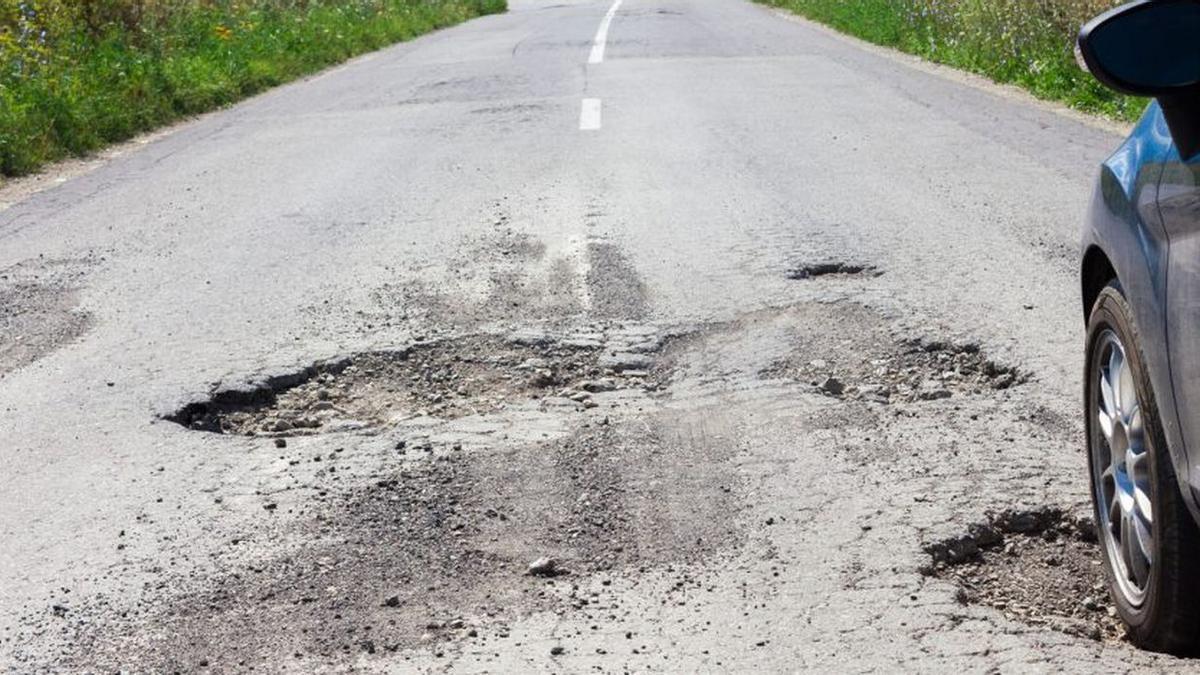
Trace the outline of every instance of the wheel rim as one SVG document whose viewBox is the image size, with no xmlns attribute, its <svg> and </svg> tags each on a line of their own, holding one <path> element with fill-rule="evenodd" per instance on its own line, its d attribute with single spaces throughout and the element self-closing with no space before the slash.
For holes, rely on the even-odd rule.
<svg viewBox="0 0 1200 675">
<path fill-rule="evenodd" d="M 1131 606 L 1139 607 L 1144 600 L 1154 559 L 1153 515 L 1148 447 L 1146 443 L 1142 412 L 1124 345 L 1110 328 L 1099 337 L 1092 376 L 1095 385 L 1092 404 L 1096 427 L 1091 445 L 1095 492 L 1100 530 L 1120 593 Z"/>
</svg>

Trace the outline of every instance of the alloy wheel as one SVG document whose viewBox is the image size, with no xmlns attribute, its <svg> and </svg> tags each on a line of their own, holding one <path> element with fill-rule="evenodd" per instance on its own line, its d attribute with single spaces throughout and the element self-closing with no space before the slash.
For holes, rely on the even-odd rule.
<svg viewBox="0 0 1200 675">
<path fill-rule="evenodd" d="M 1142 412 L 1131 367 L 1121 340 L 1113 330 L 1107 329 L 1098 338 L 1092 376 L 1095 385 L 1092 405 L 1097 422 L 1092 441 L 1092 464 L 1100 534 L 1107 551 L 1118 590 L 1132 607 L 1140 607 L 1145 598 L 1155 555 L 1149 449 L 1147 445 Z"/>
</svg>

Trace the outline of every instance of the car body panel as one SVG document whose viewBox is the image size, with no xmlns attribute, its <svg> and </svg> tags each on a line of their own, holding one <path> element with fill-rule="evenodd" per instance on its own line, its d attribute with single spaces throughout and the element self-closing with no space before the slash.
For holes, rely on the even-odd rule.
<svg viewBox="0 0 1200 675">
<path fill-rule="evenodd" d="M 1165 322 L 1177 419 L 1191 461 L 1188 481 L 1195 491 L 1200 485 L 1200 458 L 1193 456 L 1200 451 L 1200 418 L 1190 412 L 1200 410 L 1200 159 L 1183 161 L 1173 146 L 1164 159 L 1158 192 L 1158 201 L 1161 220 L 1170 244 Z"/>
<path fill-rule="evenodd" d="M 1173 242 L 1163 221 L 1159 203 L 1160 181 L 1171 158 L 1180 163 L 1168 128 L 1157 103 L 1151 103 L 1129 137 L 1103 164 L 1089 211 L 1083 239 L 1083 259 L 1086 263 L 1093 248 L 1102 251 L 1111 265 L 1134 313 L 1134 321 L 1142 341 L 1144 360 L 1155 395 L 1169 452 L 1186 501 L 1194 516 L 1200 519 L 1200 503 L 1192 486 L 1190 468 L 1187 439 L 1188 429 L 1179 423 L 1183 417 L 1177 409 L 1168 339 L 1169 273 Z M 1192 322 L 1193 332 L 1200 327 L 1200 322 Z M 1200 237 L 1193 237 L 1195 245 L 1200 247 Z M 1200 304 L 1195 317 L 1200 320 Z"/>
</svg>

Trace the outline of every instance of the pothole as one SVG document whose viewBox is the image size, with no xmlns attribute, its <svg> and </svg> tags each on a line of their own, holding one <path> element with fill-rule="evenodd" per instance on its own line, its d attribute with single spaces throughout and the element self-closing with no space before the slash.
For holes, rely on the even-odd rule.
<svg viewBox="0 0 1200 675">
<path fill-rule="evenodd" d="M 810 307 L 805 311 L 810 320 L 796 335 L 798 346 L 793 353 L 760 371 L 760 376 L 768 378 L 788 378 L 809 383 L 821 393 L 835 398 L 886 403 L 928 401 L 949 398 L 956 395 L 973 395 L 1007 389 L 1028 381 L 1028 373 L 993 360 L 977 345 L 938 340 L 894 339 L 884 322 L 867 308 L 849 303 Z"/>
<path fill-rule="evenodd" d="M 218 390 L 205 400 L 191 403 L 166 418 L 193 430 L 242 435 L 296 435 L 375 428 L 418 415 L 451 418 L 493 412 L 515 402 L 557 397 L 582 408 L 595 406 L 593 394 L 636 387 L 654 390 L 661 384 L 652 355 L 641 353 L 605 353 L 603 349 L 557 343 L 545 338 L 508 340 L 493 336 L 475 336 L 422 344 L 393 351 L 367 352 L 314 364 L 294 372 L 268 377 L 246 387 Z"/>
<path fill-rule="evenodd" d="M 957 598 L 964 604 L 979 604 L 999 610 L 1008 618 L 1095 640 L 1118 640 L 1124 633 L 1108 595 L 1093 521 L 1089 518 L 1078 518 L 1052 506 L 1032 510 L 1007 510 L 969 527 L 966 534 L 926 545 L 931 562 L 921 571 L 928 576 L 955 581 L 959 588 Z"/>
<path fill-rule="evenodd" d="M 826 276 L 868 276 L 875 277 L 883 274 L 873 266 L 861 263 L 832 261 L 804 264 L 787 271 L 786 275 L 789 279 L 800 280 Z"/>
</svg>

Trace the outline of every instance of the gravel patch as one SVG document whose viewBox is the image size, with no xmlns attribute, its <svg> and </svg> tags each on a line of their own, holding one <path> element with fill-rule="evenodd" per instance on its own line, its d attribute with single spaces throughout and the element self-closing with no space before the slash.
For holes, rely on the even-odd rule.
<svg viewBox="0 0 1200 675">
<path fill-rule="evenodd" d="M 957 597 L 962 604 L 979 604 L 999 610 L 1009 619 L 1099 641 L 1118 641 L 1125 634 L 1107 593 L 1100 552 L 1091 518 L 1075 518 L 1054 507 L 1027 511 L 1006 511 L 970 527 L 965 535 L 929 544 L 926 548 L 932 562 L 922 571 L 929 576 L 953 581 L 960 588 Z"/>
<path fill-rule="evenodd" d="M 194 430 L 243 435 L 292 436 L 376 428 L 416 416 L 450 418 L 494 412 L 514 402 L 558 397 L 581 407 L 589 407 L 593 393 L 630 388 L 657 389 L 660 376 L 652 371 L 654 359 L 648 354 L 615 355 L 596 348 L 560 345 L 542 336 L 535 340 L 524 334 L 505 338 L 494 336 L 474 336 L 417 345 L 394 351 L 369 352 L 315 364 L 301 370 L 267 378 L 246 387 L 221 390 L 170 415 L 168 419 Z"/>
</svg>

